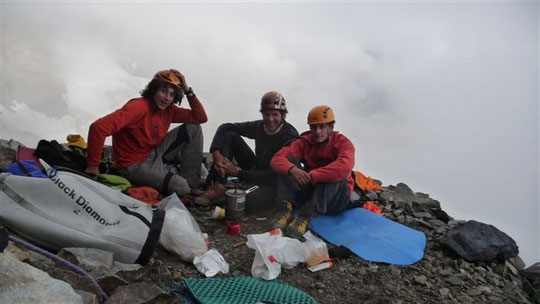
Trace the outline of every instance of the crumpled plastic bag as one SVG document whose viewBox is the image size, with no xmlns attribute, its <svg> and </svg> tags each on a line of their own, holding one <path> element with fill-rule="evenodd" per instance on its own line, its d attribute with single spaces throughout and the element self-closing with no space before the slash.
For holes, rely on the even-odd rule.
<svg viewBox="0 0 540 304">
<path fill-rule="evenodd" d="M 212 249 L 201 255 L 196 256 L 193 261 L 194 265 L 199 272 L 203 274 L 207 277 L 211 277 L 215 276 L 219 272 L 225 273 L 229 273 L 229 264 L 225 260 L 221 254 L 215 249 Z"/>
<path fill-rule="evenodd" d="M 178 254 L 185 262 L 192 262 L 195 256 L 201 255 L 208 251 L 208 248 L 203 235 L 196 221 L 175 193 L 160 201 L 158 208 L 166 211 L 163 225 L 159 240 L 159 242 L 166 250 Z"/>
<path fill-rule="evenodd" d="M 278 277 L 281 271 L 282 266 L 286 269 L 290 269 L 301 263 L 306 263 L 308 266 L 315 265 L 325 260 L 329 259 L 326 243 L 313 235 L 309 231 L 303 236 L 307 239 L 304 243 L 296 239 L 284 237 L 280 229 L 276 229 L 262 234 L 251 234 L 247 236 L 248 242 L 245 244 L 256 251 L 251 270 L 252 276 L 261 278 L 267 280 L 272 280 Z"/>
</svg>

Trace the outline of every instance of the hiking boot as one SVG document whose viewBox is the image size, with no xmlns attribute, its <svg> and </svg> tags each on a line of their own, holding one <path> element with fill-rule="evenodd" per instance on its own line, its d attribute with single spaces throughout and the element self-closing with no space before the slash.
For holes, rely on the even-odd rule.
<svg viewBox="0 0 540 304">
<path fill-rule="evenodd" d="M 307 232 L 307 228 L 309 223 L 311 219 L 311 215 L 306 212 L 302 210 L 299 213 L 293 220 L 289 225 L 285 231 L 284 234 L 289 237 L 301 240 L 303 239 L 303 235 Z"/>
<path fill-rule="evenodd" d="M 218 183 L 212 183 L 204 193 L 204 194 L 194 198 L 194 203 L 198 205 L 203 206 L 215 205 L 226 200 L 225 190 L 224 186 Z"/>
<path fill-rule="evenodd" d="M 272 220 L 271 225 L 272 229 L 275 229 L 280 228 L 283 232 L 291 220 L 292 218 L 293 206 L 292 202 L 287 201 L 283 201 L 283 204 L 281 209 L 277 211 L 273 221 Z"/>
<path fill-rule="evenodd" d="M 188 194 L 194 197 L 198 197 L 206 193 L 206 191 L 201 190 L 197 188 L 190 188 L 190 193 Z"/>
</svg>

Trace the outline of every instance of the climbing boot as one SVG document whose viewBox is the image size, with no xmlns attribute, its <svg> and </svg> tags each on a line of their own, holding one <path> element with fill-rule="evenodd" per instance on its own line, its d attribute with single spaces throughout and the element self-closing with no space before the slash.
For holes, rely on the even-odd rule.
<svg viewBox="0 0 540 304">
<path fill-rule="evenodd" d="M 294 238 L 301 240 L 303 239 L 303 235 L 307 232 L 307 228 L 309 223 L 311 219 L 311 215 L 306 212 L 302 209 L 299 213 L 292 221 L 288 226 L 285 231 L 284 234 L 289 237 Z"/>
<path fill-rule="evenodd" d="M 293 207 L 293 203 L 288 201 L 283 201 L 283 204 L 280 210 L 278 210 L 271 224 L 272 229 L 280 228 L 283 232 L 287 226 L 292 219 Z"/>
<path fill-rule="evenodd" d="M 222 184 L 218 183 L 211 183 L 207 189 L 203 194 L 199 196 L 194 198 L 194 203 L 201 206 L 217 205 L 217 204 L 226 201 L 225 188 Z"/>
</svg>

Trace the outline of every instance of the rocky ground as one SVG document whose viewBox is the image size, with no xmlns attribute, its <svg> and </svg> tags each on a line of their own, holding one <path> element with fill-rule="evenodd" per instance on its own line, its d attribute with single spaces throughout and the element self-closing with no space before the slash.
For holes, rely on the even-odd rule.
<svg viewBox="0 0 540 304">
<path fill-rule="evenodd" d="M 425 233 L 427 237 L 426 251 L 423 260 L 411 266 L 396 266 L 367 262 L 355 256 L 337 260 L 332 268 L 313 273 L 301 265 L 289 270 L 282 270 L 279 280 L 305 291 L 320 303 L 448 303 L 496 303 L 528 303 L 532 301 L 523 289 L 523 282 L 519 270 L 523 269 L 523 263 L 518 256 L 504 262 L 478 263 L 470 263 L 441 248 L 438 241 L 448 230 L 459 223 L 450 219 L 441 209 L 438 202 L 421 193 L 414 193 L 404 183 L 399 185 L 386 187 L 384 192 L 378 195 L 379 206 L 383 207 L 383 216 Z M 221 222 L 203 219 L 212 211 L 198 207 L 192 213 L 196 216 L 202 229 L 208 233 L 213 244 L 231 265 L 230 276 L 249 276 L 253 259 L 254 251 L 246 246 L 236 247 L 231 246 L 239 241 L 246 240 L 244 236 L 230 236 L 226 234 L 226 227 Z M 255 218 L 249 218 L 241 229 L 244 234 L 260 233 L 265 221 L 259 221 Z M 171 265 L 176 259 L 163 252 L 163 256 L 171 257 Z M 186 268 L 179 268 L 180 273 L 186 272 Z M 189 272 L 189 276 L 197 274 Z"/>
<path fill-rule="evenodd" d="M 440 239 L 461 222 L 451 219 L 440 207 L 440 203 L 425 194 L 413 192 L 407 185 L 401 183 L 395 186 L 387 186 L 382 193 L 369 193 L 383 211 L 383 216 L 425 233 L 427 242 L 424 258 L 412 266 L 397 266 L 368 262 L 354 255 L 336 260 L 333 267 L 317 272 L 310 272 L 303 264 L 291 269 L 283 269 L 277 280 L 291 285 L 307 293 L 319 303 L 536 303 L 540 303 L 539 291 L 540 263 L 525 269 L 522 260 L 516 256 L 503 261 L 479 262 L 468 262 L 441 246 Z M 150 262 L 143 267 L 123 266 L 123 270 L 104 269 L 90 265 L 81 265 L 93 275 L 108 294 L 112 303 L 180 303 L 170 291 L 171 285 L 186 278 L 204 278 L 192 264 L 184 262 L 177 256 L 159 247 Z M 229 274 L 218 274 L 217 277 L 250 276 L 255 251 L 245 245 L 233 246 L 245 240 L 247 234 L 264 232 L 268 221 L 253 217 L 247 217 L 238 236 L 231 236 L 226 233 L 226 227 L 223 220 L 208 219 L 214 207 L 188 206 L 203 232 L 208 234 L 212 249 L 216 248 L 230 265 Z M 67 282 L 82 295 L 86 303 L 100 303 L 103 299 L 95 295 L 97 291 L 80 276 L 31 251 L 10 244 L 8 250 L 20 260 L 46 272 L 53 277 Z M 59 252 L 60 255 L 80 264 L 70 252 Z M 4 150 L 1 160 L 8 159 Z M 536 289 L 536 300 L 533 295 Z"/>
</svg>

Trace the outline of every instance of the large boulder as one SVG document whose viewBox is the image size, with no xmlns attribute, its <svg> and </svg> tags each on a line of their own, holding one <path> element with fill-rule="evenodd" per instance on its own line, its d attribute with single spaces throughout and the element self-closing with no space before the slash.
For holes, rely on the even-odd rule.
<svg viewBox="0 0 540 304">
<path fill-rule="evenodd" d="M 499 230 L 494 226 L 471 220 L 461 224 L 457 225 L 441 238 L 440 244 L 454 252 L 461 257 L 470 262 L 481 261 L 489 262 L 497 260 L 502 261 L 517 256 L 519 252 L 517 244 L 513 239 L 503 232 Z"/>
<path fill-rule="evenodd" d="M 83 303 L 81 296 L 75 292 L 71 286 L 65 282 L 52 278 L 46 273 L 25 263 L 18 261 L 16 257 L 8 251 L 3 252 L 5 253 L 0 253 L 0 296 L 1 302 L 10 303 Z"/>
</svg>

